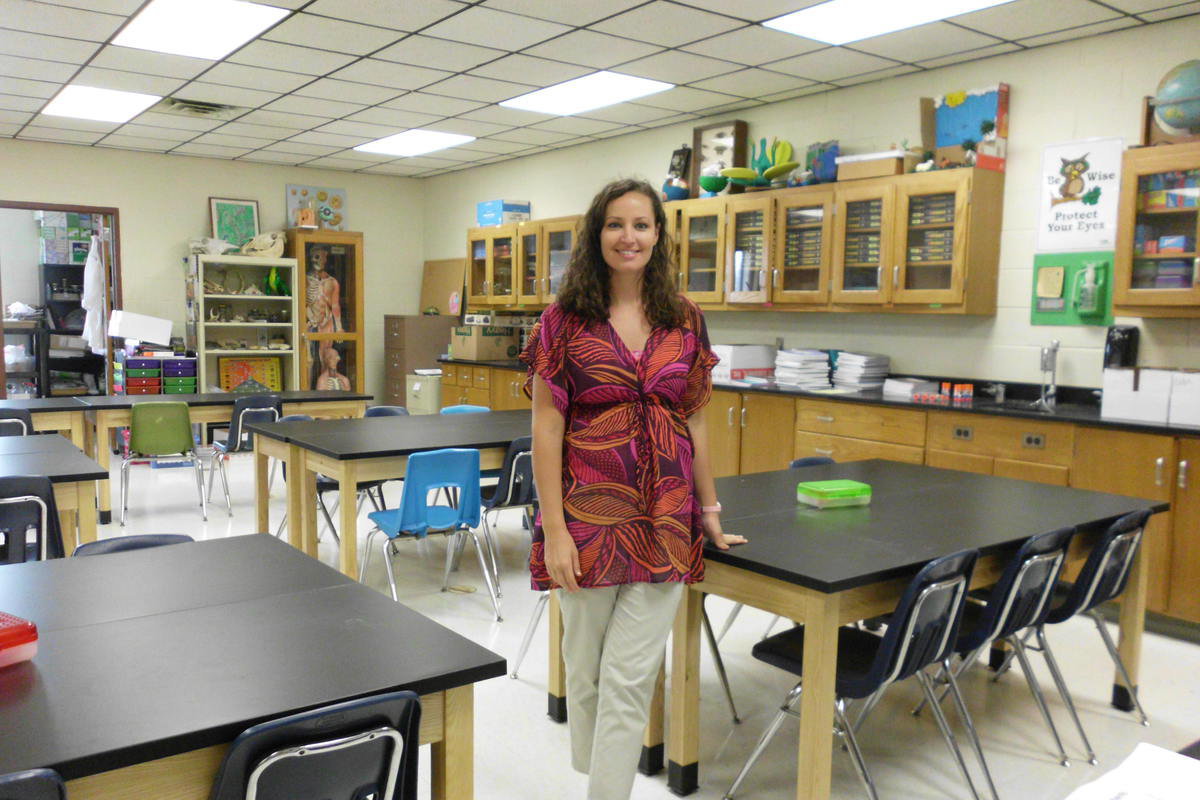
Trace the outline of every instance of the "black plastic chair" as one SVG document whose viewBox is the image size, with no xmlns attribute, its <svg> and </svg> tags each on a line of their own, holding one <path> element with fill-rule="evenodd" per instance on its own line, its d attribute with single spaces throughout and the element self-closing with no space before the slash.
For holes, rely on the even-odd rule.
<svg viewBox="0 0 1200 800">
<path fill-rule="evenodd" d="M 0 409 L 0 436 L 22 436 L 34 433 L 34 427 L 31 414 L 27 409 Z"/>
<path fill-rule="evenodd" d="M 407 409 L 403 406 L 391 405 L 380 405 L 366 408 L 363 416 L 367 418 L 376 417 L 405 416 L 410 415 Z"/>
<path fill-rule="evenodd" d="M 421 707 L 416 693 L 401 691 L 347 701 L 256 725 L 243 732 L 231 745 L 219 769 L 210 794 L 210 800 L 291 800 L 299 797 L 386 800 L 413 800 L 417 797 L 418 741 Z"/>
<path fill-rule="evenodd" d="M 253 436 L 242 428 L 246 423 L 278 421 L 282 414 L 282 400 L 280 395 L 272 393 L 251 395 L 240 397 L 234 402 L 226 440 L 212 441 L 212 455 L 210 460 L 207 496 L 210 501 L 212 492 L 215 474 L 219 469 L 229 516 L 233 516 L 227 473 L 225 462 L 229 454 L 252 450 Z"/>
<path fill-rule="evenodd" d="M 11 564 L 64 557 L 64 547 L 52 483 L 46 476 L 0 476 L 0 564 Z M 32 544 L 27 543 L 27 531 L 31 528 L 36 530 L 36 541 Z"/>
<path fill-rule="evenodd" d="M 883 637 L 850 626 L 839 628 L 834 732 L 845 741 L 859 776 L 872 800 L 878 796 L 855 737 L 856 726 L 848 722 L 844 709 L 848 700 L 864 699 L 864 711 L 869 711 L 887 686 L 911 676 L 916 677 L 929 701 L 934 699 L 932 679 L 924 669 L 949 657 L 956 640 L 971 574 L 979 554 L 972 550 L 935 559 L 922 568 L 905 589 Z M 753 657 L 803 678 L 805 627 L 798 626 L 758 642 L 752 650 Z M 792 689 L 724 797 L 730 799 L 780 727 L 786 715 L 799 716 L 793 709 L 801 694 L 802 680 Z M 973 797 L 979 797 L 948 724 L 936 702 L 931 702 L 936 722 Z"/>
<path fill-rule="evenodd" d="M 0 800 L 66 800 L 66 791 L 64 783 L 58 773 L 49 769 L 34 769 L 24 771 L 0 775 Z"/>
<path fill-rule="evenodd" d="M 795 459 L 790 462 L 789 467 L 793 469 L 814 466 L 822 466 L 836 463 L 833 458 L 822 456 L 811 456 Z"/>
<path fill-rule="evenodd" d="M 79 545 L 73 552 L 73 557 L 88 556 L 93 556 L 151 548 L 193 542 L 193 537 L 183 534 L 147 534 L 143 535 L 129 535 L 100 540 Z"/>
</svg>

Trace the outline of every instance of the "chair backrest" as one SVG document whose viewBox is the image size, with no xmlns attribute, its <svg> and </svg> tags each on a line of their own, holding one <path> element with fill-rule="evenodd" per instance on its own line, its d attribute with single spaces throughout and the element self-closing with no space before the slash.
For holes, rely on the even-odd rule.
<svg viewBox="0 0 1200 800">
<path fill-rule="evenodd" d="M 506 453 L 494 494 L 488 501 L 488 508 L 493 509 L 533 505 L 536 499 L 532 463 L 532 436 L 521 436 L 511 442 Z"/>
<path fill-rule="evenodd" d="M 0 409 L 0 436 L 19 436 L 28 435 L 34 432 L 34 428 L 31 413 L 25 409 Z"/>
<path fill-rule="evenodd" d="M 1127 514 L 1110 525 L 1093 548 L 1063 604 L 1054 609 L 1054 618 L 1059 620 L 1090 609 L 1120 595 L 1124 589 L 1132 563 L 1151 512 L 1147 510 Z"/>
<path fill-rule="evenodd" d="M 388 405 L 380 405 L 366 408 L 364 415 L 366 417 L 410 416 L 408 411 L 404 406 Z"/>
<path fill-rule="evenodd" d="M 428 495 L 430 491 L 444 487 L 457 489 L 459 495 L 457 516 L 452 523 L 454 528 L 476 527 L 480 521 L 481 508 L 480 497 L 480 454 L 477 449 L 448 448 L 415 453 L 408 457 L 401 500 L 399 530 L 422 536 L 430 528 Z M 439 524 L 438 529 L 450 526 Z"/>
<path fill-rule="evenodd" d="M 1065 560 L 1074 529 L 1068 527 L 1031 537 L 1024 542 L 1016 554 L 1008 563 L 988 598 L 986 610 L 982 614 L 972 649 L 995 639 L 1005 637 L 1043 621 L 1050 608 L 1053 589 Z"/>
<path fill-rule="evenodd" d="M 66 792 L 64 783 L 58 773 L 50 769 L 34 769 L 0 775 L 0 800 L 66 800 Z"/>
<path fill-rule="evenodd" d="M 479 413 L 486 413 L 491 411 L 490 407 L 474 405 L 464 404 L 459 404 L 445 407 L 441 409 L 440 414 L 456 414 Z"/>
<path fill-rule="evenodd" d="M 209 800 L 291 800 L 295 798 L 337 798 L 347 800 L 415 800 L 417 795 L 418 739 L 421 709 L 417 695 L 409 690 L 356 699 L 263 723 L 245 730 L 230 746 L 214 780 Z"/>
<path fill-rule="evenodd" d="M 248 447 L 251 438 L 242 430 L 246 422 L 277 422 L 282 414 L 282 400 L 279 394 L 271 394 L 258 394 L 239 397 L 235 402 L 232 410 L 226 452 L 236 452 Z"/>
<path fill-rule="evenodd" d="M 193 537 L 183 534 L 146 534 L 121 536 L 82 544 L 76 547 L 73 553 L 73 557 L 86 556 L 92 556 L 186 543 L 194 541 Z"/>
<path fill-rule="evenodd" d="M 0 564 L 22 563 L 33 557 L 40 560 L 63 557 L 64 550 L 52 483 L 46 476 L 0 476 Z M 37 531 L 36 542 L 32 552 L 27 551 L 27 530 L 32 527 Z"/>
<path fill-rule="evenodd" d="M 185 402 L 173 401 L 153 401 L 133 404 L 131 411 L 130 438 L 130 451 L 143 455 L 164 455 L 189 452 L 194 446 L 188 406 Z"/>
<path fill-rule="evenodd" d="M 789 468 L 800 468 L 814 466 L 819 466 L 828 465 L 836 463 L 834 459 L 823 456 L 813 456 L 809 457 L 804 457 L 796 459 L 790 462 Z"/>
<path fill-rule="evenodd" d="M 978 551 L 969 550 L 935 559 L 924 566 L 906 588 L 892 616 L 868 674 L 868 680 L 877 686 L 904 679 L 924 667 L 947 657 L 955 644 L 972 571 L 978 557 Z"/>
</svg>

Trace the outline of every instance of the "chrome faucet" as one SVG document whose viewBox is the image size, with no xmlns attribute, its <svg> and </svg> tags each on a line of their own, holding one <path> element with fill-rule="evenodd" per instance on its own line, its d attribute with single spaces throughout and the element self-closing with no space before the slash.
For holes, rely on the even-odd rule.
<svg viewBox="0 0 1200 800">
<path fill-rule="evenodd" d="M 1042 373 L 1041 395 L 1034 408 L 1053 413 L 1056 403 L 1056 386 L 1057 358 L 1060 340 L 1053 340 L 1050 346 L 1041 348 L 1040 359 L 1040 365 Z"/>
<path fill-rule="evenodd" d="M 986 385 L 980 389 L 981 393 L 992 397 L 997 404 L 1003 404 L 1005 401 L 1005 384 L 998 382 L 994 382 Z"/>
</svg>

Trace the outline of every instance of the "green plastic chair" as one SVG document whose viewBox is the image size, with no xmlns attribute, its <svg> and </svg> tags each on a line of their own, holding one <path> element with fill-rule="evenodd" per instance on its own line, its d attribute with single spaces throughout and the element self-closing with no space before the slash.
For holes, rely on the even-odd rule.
<svg viewBox="0 0 1200 800">
<path fill-rule="evenodd" d="M 147 458 L 156 463 L 160 457 L 169 456 L 175 458 L 182 456 L 191 463 L 194 468 L 203 520 L 207 520 L 206 499 L 204 489 L 204 476 L 202 462 L 195 449 L 188 406 L 185 402 L 146 402 L 134 404 L 131 409 L 131 417 L 129 451 L 121 465 L 120 489 L 121 495 L 121 527 L 126 524 L 128 505 L 128 472 L 134 458 Z"/>
</svg>

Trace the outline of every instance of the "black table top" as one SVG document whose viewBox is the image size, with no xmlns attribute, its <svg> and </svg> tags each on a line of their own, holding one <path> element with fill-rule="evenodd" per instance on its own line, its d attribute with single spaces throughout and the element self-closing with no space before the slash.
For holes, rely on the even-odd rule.
<svg viewBox="0 0 1200 800">
<path fill-rule="evenodd" d="M 14 437 L 0 437 L 0 475 L 6 476 L 29 475 L 45 475 L 54 483 L 109 479 L 108 472 L 64 437 L 57 434 Z"/>
<path fill-rule="evenodd" d="M 202 406 L 231 405 L 245 394 L 228 392 L 217 393 L 142 395 L 82 396 L 76 399 L 90 409 L 121 409 L 128 408 L 137 403 L 173 401 L 186 403 L 190 406 Z M 297 391 L 278 392 L 284 403 L 320 402 L 334 400 L 371 400 L 373 395 L 364 393 L 331 391 Z"/>
<path fill-rule="evenodd" d="M 85 409 L 84 396 L 63 396 L 57 397 L 22 399 L 8 399 L 0 400 L 0 409 L 25 409 L 32 413 L 66 411 L 81 411 Z"/>
<path fill-rule="evenodd" d="M 722 520 L 725 533 L 746 535 L 751 541 L 722 552 L 706 547 L 705 557 L 829 594 L 891 578 L 909 577 L 932 558 L 971 548 L 990 554 L 1017 544 L 1030 536 L 1067 526 L 1098 527 L 1137 509 L 1167 510 L 1168 503 L 977 474 L 880 460 L 870 460 L 717 479 L 717 492 L 723 505 Z M 870 505 L 819 510 L 796 501 L 795 487 L 798 482 L 838 478 L 857 480 L 873 486 Z"/>
<path fill-rule="evenodd" d="M 222 572 L 233 571 L 252 584 L 263 580 L 262 570 L 294 571 L 296 559 L 322 565 L 287 547 L 253 568 L 234 552 L 241 544 L 235 538 L 78 560 L 73 572 L 47 570 L 39 563 L 5 566 L 5 576 L 33 572 L 34 578 L 17 577 L 52 606 L 65 578 L 78 579 L 86 571 L 94 582 L 144 565 L 150 598 L 162 598 L 163 610 L 150 614 L 143 599 L 111 600 L 112 610 L 127 602 L 126 616 L 62 627 L 53 622 L 40 629 L 39 651 L 33 660 L 0 670 L 0 773 L 39 767 L 56 768 L 67 780 L 230 741 L 245 728 L 265 720 L 347 699 L 404 688 L 425 694 L 504 675 L 504 659 L 368 588 L 346 579 L 303 579 L 277 593 L 261 593 L 253 587 L 224 596 L 230 585 L 214 585 Z M 183 584 L 198 595 L 183 609 L 171 597 Z M 228 558 L 197 559 L 197 547 L 221 550 Z M 40 612 L 29 615 L 40 625 Z M 52 620 L 61 612 L 46 610 Z"/>
<path fill-rule="evenodd" d="M 531 410 L 513 410 L 470 414 L 447 414 L 292 422 L 247 424 L 247 429 L 270 438 L 294 444 L 339 460 L 348 460 L 405 455 L 428 450 L 449 447 L 479 448 L 506 447 L 513 439 L 529 434 L 531 429 Z"/>
</svg>

